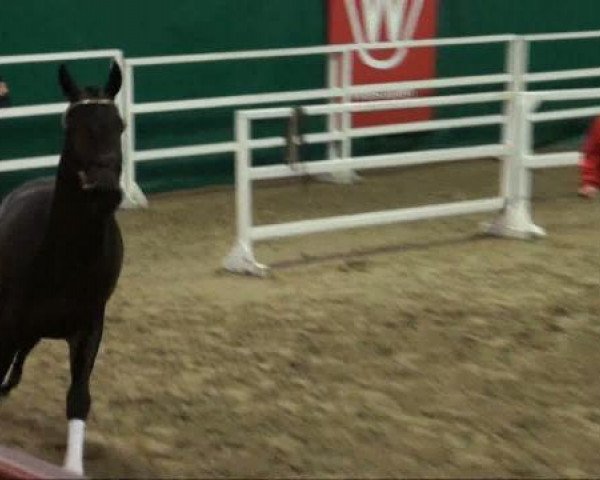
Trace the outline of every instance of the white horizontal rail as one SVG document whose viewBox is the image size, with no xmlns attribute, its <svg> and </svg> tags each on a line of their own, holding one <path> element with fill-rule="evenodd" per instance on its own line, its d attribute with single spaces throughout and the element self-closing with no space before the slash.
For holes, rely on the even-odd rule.
<svg viewBox="0 0 600 480">
<path fill-rule="evenodd" d="M 304 134 L 303 139 L 304 143 L 308 144 L 325 143 L 333 141 L 339 141 L 345 138 L 359 138 L 381 136 L 393 134 L 456 128 L 502 124 L 506 119 L 501 115 L 490 115 L 443 120 L 426 121 L 375 127 L 365 127 L 352 129 L 346 132 L 335 132 L 312 134 Z M 234 153 L 237 148 L 237 142 L 223 142 L 221 143 L 192 145 L 181 147 L 141 150 L 135 152 L 135 160 L 141 162 L 160 159 L 177 158 L 215 154 Z M 286 146 L 286 140 L 280 137 L 271 137 L 249 141 L 250 148 L 254 150 Z"/>
<path fill-rule="evenodd" d="M 483 158 L 505 156 L 510 149 L 502 144 L 481 146 L 443 149 L 423 150 L 415 152 L 374 155 L 333 160 L 313 161 L 296 164 L 293 169 L 288 165 L 279 165 L 251 167 L 249 173 L 249 178 L 253 180 L 261 180 L 283 178 L 317 174 L 351 169 L 362 170 L 404 166 L 408 166 Z"/>
<path fill-rule="evenodd" d="M 56 103 L 52 104 L 44 104 L 21 107 L 15 107 L 0 109 L 0 119 L 18 118 L 48 115 L 61 114 L 65 111 L 68 105 L 67 103 Z"/>
<path fill-rule="evenodd" d="M 600 38 L 600 30 L 590 30 L 592 31 L 572 32 L 551 33 L 543 34 L 536 34 L 526 35 L 522 37 L 525 41 L 534 42 L 543 42 L 550 41 L 571 40 L 586 39 L 595 38 Z"/>
<path fill-rule="evenodd" d="M 600 68 L 586 68 L 582 69 L 563 70 L 553 71 L 549 71 L 530 73 L 524 75 L 524 81 L 531 83 L 538 82 L 557 81 L 582 78 L 586 78 L 600 76 Z"/>
<path fill-rule="evenodd" d="M 250 238 L 255 241 L 315 233 L 319 233 L 336 230 L 381 225 L 450 216 L 492 212 L 504 209 L 505 201 L 500 197 L 494 197 L 485 199 L 392 210 L 378 212 L 331 217 L 311 220 L 305 220 L 273 225 L 265 225 L 253 227 L 250 232 Z"/>
<path fill-rule="evenodd" d="M 324 115 L 330 113 L 357 112 L 370 112 L 409 108 L 416 108 L 424 106 L 446 106 L 460 104 L 470 104 L 500 102 L 509 99 L 511 95 L 508 91 L 497 92 L 466 94 L 456 95 L 434 96 L 419 98 L 413 98 L 388 101 L 379 101 L 355 103 L 308 106 L 303 109 L 308 115 Z"/>
<path fill-rule="evenodd" d="M 325 89 L 259 94 L 249 94 L 209 98 L 186 100 L 151 102 L 132 105 L 132 112 L 136 114 L 173 112 L 178 111 L 201 109 L 212 109 L 230 107 L 240 107 L 265 103 L 292 102 L 296 101 L 317 100 L 329 97 L 338 97 L 344 95 L 341 89 Z"/>
<path fill-rule="evenodd" d="M 305 115 L 325 115 L 333 113 L 342 113 L 349 112 L 354 113 L 383 111 L 400 109 L 415 108 L 426 106 L 445 106 L 463 104 L 490 103 L 504 101 L 510 98 L 510 92 L 497 92 L 455 95 L 435 96 L 394 100 L 349 103 L 305 106 L 302 110 Z M 239 112 L 252 120 L 264 120 L 289 117 L 295 111 L 291 108 L 283 107 L 281 108 L 271 108 L 248 110 Z"/>
<path fill-rule="evenodd" d="M 134 152 L 134 156 L 135 160 L 141 162 L 160 159 L 178 158 L 225 153 L 234 152 L 236 147 L 236 142 L 223 142 L 221 143 L 194 145 L 181 147 L 175 147 L 143 150 Z"/>
<path fill-rule="evenodd" d="M 141 162 L 159 159 L 176 158 L 226 153 L 235 151 L 236 147 L 236 142 L 223 142 L 221 143 L 195 145 L 180 147 L 175 147 L 143 150 L 134 152 L 134 156 L 135 160 Z"/>
<path fill-rule="evenodd" d="M 489 115 L 491 116 L 470 117 L 442 120 L 435 120 L 414 122 L 381 126 L 354 128 L 343 132 L 339 131 L 326 133 L 310 134 L 303 135 L 303 142 L 307 144 L 324 143 L 345 138 L 360 138 L 382 136 L 400 133 L 459 128 L 500 124 L 504 123 L 506 118 L 500 115 Z M 286 140 L 280 137 L 274 137 L 248 141 L 249 145 L 252 150 L 277 147 L 287 145 Z"/>
<path fill-rule="evenodd" d="M 600 114 L 600 106 L 594 107 L 568 109 L 530 114 L 528 117 L 529 120 L 535 122 L 543 122 L 577 118 L 583 118 L 598 115 Z"/>
<path fill-rule="evenodd" d="M 526 98 L 533 98 L 547 102 L 574 100 L 596 99 L 600 99 L 600 88 L 590 88 L 586 89 L 562 89 L 538 91 L 528 92 L 524 93 Z"/>
<path fill-rule="evenodd" d="M 0 65 L 31 63 L 38 63 L 64 61 L 75 60 L 82 60 L 108 58 L 120 56 L 123 53 L 117 49 L 111 49 L 109 50 L 99 50 L 85 51 L 39 54 L 14 55 L 6 56 L 0 56 Z"/>
<path fill-rule="evenodd" d="M 238 107 L 261 104 L 316 100 L 339 97 L 346 95 L 352 96 L 374 94 L 383 92 L 408 91 L 418 89 L 451 88 L 466 86 L 479 86 L 506 83 L 512 79 L 509 74 L 493 74 L 492 75 L 470 76 L 414 81 L 374 84 L 352 86 L 345 89 L 336 88 L 311 89 L 296 91 L 288 91 L 257 94 L 248 94 L 199 99 L 139 103 L 132 106 L 132 112 L 136 114 L 173 112 L 187 110 Z"/>
<path fill-rule="evenodd" d="M 364 49 L 373 50 L 378 50 L 404 47 L 409 48 L 418 47 L 445 46 L 499 43 L 508 42 L 516 38 L 514 34 L 448 38 L 423 39 L 371 44 L 343 44 L 337 45 L 274 49 L 254 50 L 234 52 L 223 52 L 196 54 L 148 57 L 129 58 L 128 63 L 133 66 L 157 66 L 177 64 L 260 59 L 331 54 L 339 54 L 346 51 L 356 51 Z"/>
<path fill-rule="evenodd" d="M 134 152 L 136 161 L 146 161 L 158 159 L 175 158 L 181 158 L 185 157 L 216 154 L 231 153 L 235 152 L 237 148 L 237 142 L 220 142 L 222 143 L 192 145 L 183 147 L 179 147 L 159 149 L 151 149 Z M 250 147 L 254 149 L 261 149 L 272 148 L 286 145 L 286 140 L 279 137 L 269 137 L 271 138 L 256 139 L 249 142 Z M 335 140 L 343 140 L 343 132 L 332 132 L 330 133 L 311 134 L 303 136 L 306 143 L 323 143 Z"/>
<path fill-rule="evenodd" d="M 347 135 L 352 138 L 359 138 L 386 135 L 400 133 L 408 133 L 435 130 L 461 128 L 502 124 L 506 121 L 506 117 L 502 115 L 489 115 L 485 116 L 477 116 L 439 120 L 421 121 L 394 125 L 371 127 L 364 127 L 351 130 Z"/>
<path fill-rule="evenodd" d="M 426 89 L 449 88 L 468 86 L 480 86 L 507 83 L 513 79 L 509 74 L 502 73 L 482 75 L 448 77 L 423 80 L 415 80 L 398 82 L 349 86 L 346 91 L 350 94 L 372 93 L 372 91 L 394 91 L 398 89 L 403 90 Z"/>
<path fill-rule="evenodd" d="M 237 150 L 237 142 L 220 142 L 222 143 L 191 145 L 192 146 L 146 150 L 135 152 L 135 157 L 136 161 L 146 161 L 158 159 L 175 158 L 216 154 L 232 153 Z M 341 132 L 332 132 L 330 133 L 309 134 L 304 136 L 304 143 L 324 143 L 336 140 L 342 140 L 345 135 Z M 250 141 L 249 144 L 252 149 L 264 149 L 278 147 L 286 145 L 286 140 L 279 137 L 268 137 L 270 138 L 257 139 Z"/>
<path fill-rule="evenodd" d="M 45 156 L 31 157 L 19 159 L 0 160 L 0 172 L 6 172 L 22 170 L 28 170 L 40 168 L 54 167 L 58 165 L 59 155 L 51 155 L 49 156 Z"/>
<path fill-rule="evenodd" d="M 581 157 L 581 153 L 576 151 L 572 152 L 566 152 L 545 154 L 527 155 L 524 158 L 524 163 L 526 168 L 535 169 L 561 167 L 577 165 Z"/>
</svg>

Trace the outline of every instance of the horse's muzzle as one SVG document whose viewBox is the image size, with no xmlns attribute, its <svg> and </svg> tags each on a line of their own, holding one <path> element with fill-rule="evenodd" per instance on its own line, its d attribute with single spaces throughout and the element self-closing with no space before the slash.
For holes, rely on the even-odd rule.
<svg viewBox="0 0 600 480">
<path fill-rule="evenodd" d="M 98 170 L 87 172 L 82 170 L 78 172 L 78 175 L 81 189 L 86 192 L 93 191 L 108 192 L 120 190 L 119 175 L 114 171 L 107 169 L 96 169 Z"/>
</svg>

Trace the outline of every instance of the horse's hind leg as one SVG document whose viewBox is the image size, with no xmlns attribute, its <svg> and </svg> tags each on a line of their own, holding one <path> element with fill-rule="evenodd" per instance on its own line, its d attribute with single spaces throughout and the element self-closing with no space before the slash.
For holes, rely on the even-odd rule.
<svg viewBox="0 0 600 480">
<path fill-rule="evenodd" d="M 13 343 L 5 341 L 0 340 L 0 385 L 4 385 L 4 380 L 12 364 L 16 354 L 16 349 Z"/>
<path fill-rule="evenodd" d="M 13 389 L 20 383 L 22 376 L 24 363 L 28 355 L 38 342 L 37 340 L 26 343 L 24 347 L 20 348 L 16 354 L 12 362 L 12 366 L 10 373 L 6 382 L 2 383 L 0 387 L 0 397 L 8 395 L 12 389 Z"/>
</svg>

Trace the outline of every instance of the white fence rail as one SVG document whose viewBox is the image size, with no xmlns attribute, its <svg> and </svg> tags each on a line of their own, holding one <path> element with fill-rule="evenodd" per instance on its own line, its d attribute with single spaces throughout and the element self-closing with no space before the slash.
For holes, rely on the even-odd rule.
<svg viewBox="0 0 600 480">
<path fill-rule="evenodd" d="M 125 59 L 120 50 L 111 50 L 0 57 L 0 65 L 106 58 L 114 58 L 124 69 L 124 84 L 118 103 L 129 126 L 124 137 L 124 162 L 123 185 L 129 205 L 145 205 L 145 199 L 136 182 L 135 164 L 162 159 L 229 153 L 242 157 L 239 137 L 230 141 L 141 150 L 136 149 L 136 120 L 138 116 L 155 113 L 207 110 L 226 107 L 236 110 L 249 107 L 263 107 L 277 103 L 330 102 L 326 105 L 305 106 L 305 111 L 315 115 L 325 115 L 328 119 L 326 132 L 305 135 L 306 141 L 323 143 L 328 146 L 327 160 L 303 165 L 303 169 L 310 173 L 325 172 L 343 179 L 351 170 L 420 162 L 443 161 L 476 156 L 497 156 L 502 158 L 502 179 L 499 197 L 445 211 L 433 205 L 411 212 L 386 213 L 379 217 L 331 220 L 328 225 L 370 224 L 374 221 L 403 221 L 421 216 L 425 218 L 437 212 L 463 212 L 472 208 L 496 208 L 502 199 L 504 215 L 492 225 L 491 232 L 527 236 L 544 234 L 530 220 L 530 176 L 533 169 L 575 164 L 578 159 L 578 152 L 538 155 L 532 153 L 532 125 L 536 123 L 589 116 L 600 114 L 600 105 L 536 113 L 532 107 L 539 102 L 599 98 L 598 89 L 557 89 L 526 93 L 535 83 L 600 77 L 600 66 L 572 69 L 532 72 L 530 68 L 531 45 L 541 42 L 572 42 L 580 40 L 600 38 L 600 31 L 519 36 L 503 35 L 405 41 L 372 45 L 339 45 Z M 303 58 L 323 55 L 327 61 L 327 84 L 320 88 L 304 90 L 231 95 L 214 97 L 140 103 L 135 101 L 135 71 L 150 66 L 167 68 L 171 65 L 251 60 Z M 366 49 L 415 48 L 437 46 L 471 46 L 485 44 L 504 44 L 505 70 L 487 75 L 476 75 L 381 84 L 352 85 L 355 53 Z M 485 125 L 502 125 L 503 133 L 500 144 L 460 149 L 419 151 L 419 159 L 413 154 L 395 154 L 352 158 L 352 139 L 371 136 Z M 492 101 L 504 103 L 503 114 L 442 119 L 376 127 L 354 128 L 351 120 L 353 112 L 392 108 L 414 108 L 420 106 L 439 106 Z M 448 88 L 485 85 L 499 87 L 491 93 L 472 94 L 467 97 L 459 95 L 441 95 L 425 98 L 409 98 L 399 101 L 352 103 L 353 98 L 375 93 L 427 89 L 435 89 L 438 95 Z M 60 114 L 67 104 L 57 103 L 0 109 L 0 120 Z M 0 162 L 0 172 L 56 166 L 57 154 L 36 157 L 11 159 Z M 254 167 L 247 164 L 246 181 L 294 175 L 287 166 Z M 238 124 L 253 121 L 255 115 L 270 115 L 274 118 L 287 118 L 292 110 L 278 108 L 238 114 Z M 278 138 L 248 139 L 245 148 L 250 149 L 281 147 L 286 140 Z M 254 233 L 244 237 L 244 242 L 264 238 L 279 229 L 257 227 Z M 298 232 L 308 228 L 306 222 L 288 231 Z M 311 225 L 310 230 L 325 228 L 319 223 Z"/>
<path fill-rule="evenodd" d="M 158 67 L 179 64 L 191 64 L 281 58 L 303 58 L 313 56 L 325 56 L 327 60 L 327 85 L 323 88 L 295 91 L 267 92 L 255 94 L 244 94 L 185 100 L 138 103 L 133 102 L 128 122 L 134 133 L 137 115 L 194 110 L 203 110 L 227 107 L 233 108 L 256 107 L 277 103 L 296 102 L 304 103 L 317 100 L 346 103 L 350 102 L 353 96 L 404 90 L 427 89 L 439 89 L 463 86 L 505 84 L 511 82 L 510 72 L 503 72 L 493 75 L 471 76 L 379 84 L 352 85 L 352 75 L 355 59 L 354 53 L 366 49 L 367 45 L 349 44 L 311 47 L 216 53 L 159 57 L 134 58 L 127 61 L 133 100 L 133 77 L 137 69 L 150 66 Z M 168 148 L 137 150 L 133 134 L 129 145 L 130 155 L 137 163 L 176 157 L 211 155 L 221 153 L 235 153 L 236 145 L 234 141 L 180 146 Z M 368 45 L 369 50 L 382 50 L 392 48 L 418 48 L 436 46 L 467 46 L 499 43 L 507 46 L 517 38 L 513 35 L 494 35 L 457 38 L 414 40 Z M 332 111 L 328 119 L 328 129 L 331 134 L 328 151 L 330 158 L 348 157 L 351 153 L 351 138 L 347 134 L 351 128 L 350 114 Z M 347 172 L 337 178 L 347 177 Z M 334 135 L 344 131 L 344 135 Z"/>
<path fill-rule="evenodd" d="M 506 158 L 512 154 L 512 146 L 505 144 L 490 144 L 471 147 L 437 149 L 414 152 L 339 158 L 305 163 L 299 171 L 288 165 L 252 166 L 252 151 L 284 144 L 284 138 L 253 140 L 251 136 L 253 121 L 270 119 L 288 119 L 295 111 L 290 108 L 277 108 L 245 111 L 237 111 L 236 116 L 236 174 L 237 242 L 223 264 L 228 271 L 262 275 L 267 269 L 255 260 L 252 243 L 262 240 L 349 228 L 363 227 L 455 215 L 502 211 L 506 200 L 501 192 L 495 197 L 453 203 L 306 220 L 277 224 L 254 226 L 253 221 L 252 183 L 260 180 L 318 174 L 349 169 L 368 169 L 416 165 L 490 157 Z M 510 92 L 504 91 L 480 94 L 470 94 L 375 102 L 307 106 L 302 109 L 303 114 L 310 116 L 377 111 L 426 106 L 504 102 L 512 98 Z M 511 120 L 509 115 L 499 115 L 485 120 L 487 124 L 506 124 Z M 322 143 L 328 141 L 329 135 L 306 137 L 306 143 Z M 463 126 L 474 126 L 482 124 L 480 118 L 461 118 Z M 370 135 L 377 135 L 388 127 L 370 127 Z M 508 168 L 509 162 L 503 162 L 504 168 Z M 429 122 L 418 122 L 426 127 Z"/>
<path fill-rule="evenodd" d="M 484 94 L 458 95 L 413 99 L 396 102 L 345 103 L 336 105 L 307 107 L 303 110 L 307 115 L 342 114 L 342 119 L 336 124 L 343 135 L 341 154 L 333 155 L 327 160 L 305 163 L 299 171 L 285 165 L 254 167 L 252 163 L 252 150 L 283 144 L 283 139 L 253 140 L 250 135 L 252 122 L 258 119 L 286 118 L 293 114 L 291 109 L 267 109 L 238 112 L 236 116 L 236 145 L 237 241 L 224 263 L 226 270 L 263 275 L 267 268 L 254 258 L 253 243 L 257 241 L 296 235 L 462 214 L 502 211 L 501 215 L 488 226 L 488 233 L 519 238 L 527 238 L 545 235 L 545 231 L 533 223 L 531 216 L 531 169 L 576 164 L 579 157 L 577 152 L 547 155 L 532 155 L 532 123 L 594 115 L 600 113 L 600 107 L 569 109 L 534 114 L 527 109 L 533 102 L 600 98 L 600 89 L 582 89 L 527 93 L 528 86 L 535 83 L 596 77 L 600 76 L 600 68 L 589 68 L 529 73 L 530 43 L 600 37 L 600 32 L 580 32 L 570 34 L 517 37 L 509 40 L 506 51 L 506 72 L 494 76 L 481 76 L 468 78 L 470 85 L 502 83 L 506 86 L 503 91 Z M 254 226 L 252 220 L 252 181 L 353 169 L 381 168 L 485 157 L 503 158 L 501 190 L 497 197 L 455 203 L 298 221 L 279 224 Z M 382 134 L 433 129 L 498 124 L 504 125 L 503 143 L 499 145 L 485 145 L 477 147 L 423 151 L 400 154 L 377 155 L 353 158 L 348 143 L 352 138 Z M 352 129 L 349 119 L 351 112 L 412 107 L 474 103 L 480 101 L 505 101 L 504 115 L 438 120 L 364 129 Z M 330 136 L 319 134 L 307 137 L 308 143 L 330 140 L 334 130 L 330 122 Z M 351 98 L 351 88 L 347 84 L 350 74 L 346 71 L 343 99 Z M 452 79 L 445 79 L 448 86 L 452 86 Z"/>
<path fill-rule="evenodd" d="M 135 131 L 136 118 L 140 115 L 184 111 L 197 111 L 228 107 L 235 109 L 290 102 L 308 102 L 328 99 L 333 102 L 349 103 L 354 96 L 402 90 L 439 89 L 473 85 L 496 84 L 511 84 L 512 93 L 526 89 L 531 83 L 582 78 L 600 75 L 600 68 L 528 73 L 529 46 L 534 42 L 540 42 L 595 38 L 600 36 L 598 31 L 522 36 L 501 35 L 415 40 L 364 45 L 356 44 L 198 54 L 133 58 L 127 60 L 131 102 L 128 121 L 131 132 L 131 138 L 128 144 L 128 154 L 136 163 L 179 157 L 201 156 L 235 152 L 235 142 L 231 141 L 178 146 L 141 150 L 136 150 Z M 146 67 L 167 67 L 173 65 L 219 63 L 234 61 L 301 58 L 321 55 L 327 58 L 328 84 L 323 88 L 302 90 L 229 95 L 213 97 L 139 103 L 135 101 L 134 78 L 136 70 Z M 495 44 L 506 44 L 507 66 L 505 72 L 494 75 L 458 77 L 382 84 L 352 85 L 353 65 L 355 61 L 354 53 L 365 50 L 383 50 L 393 48 L 412 48 Z M 329 158 L 351 155 L 351 141 L 344 136 L 329 144 Z M 337 114 L 331 113 L 329 120 L 329 130 L 347 131 L 350 127 L 350 117 L 348 113 Z"/>
</svg>

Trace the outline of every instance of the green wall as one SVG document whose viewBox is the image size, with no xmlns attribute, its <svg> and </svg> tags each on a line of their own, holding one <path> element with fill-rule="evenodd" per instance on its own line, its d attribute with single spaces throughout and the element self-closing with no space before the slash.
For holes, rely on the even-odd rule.
<svg viewBox="0 0 600 480">
<path fill-rule="evenodd" d="M 20 0 L 16 2 L 3 2 L 0 20 L 0 55 L 93 49 L 120 48 L 129 57 L 313 45 L 324 44 L 326 37 L 325 0 L 175 0 L 169 3 L 162 0 L 79 0 Z M 269 60 L 220 64 L 142 68 L 136 72 L 136 101 L 148 101 L 322 87 L 325 83 L 323 58 L 312 57 L 301 60 Z M 439 0 L 439 36 L 446 37 L 514 32 L 519 33 L 600 29 L 600 3 L 595 0 Z M 138 148 L 145 149 L 233 139 L 231 109 L 138 116 Z M 232 158 L 227 155 L 196 159 L 172 159 L 139 165 L 139 179 L 145 191 L 152 191 L 231 182 Z M 41 155 L 60 150 L 61 133 L 58 116 L 0 122 L 0 159 L 29 155 Z M 59 101 L 61 97 L 56 81 L 56 64 L 0 67 L 0 72 L 10 83 L 15 105 Z M 442 48 L 437 52 L 439 76 L 478 74 L 502 69 L 502 53 L 498 46 L 466 48 Z M 415 148 L 427 145 L 455 145 L 499 136 L 499 129 L 482 128 L 378 139 L 356 145 L 358 152 Z M 532 54 L 532 69 L 600 66 L 600 40 L 586 40 L 560 46 L 548 44 L 534 47 Z M 70 68 L 83 85 L 104 82 L 108 61 L 72 62 Z M 537 134 L 538 141 L 546 141 L 580 133 L 586 122 L 577 121 L 544 126 Z M 442 117 L 498 111 L 498 105 L 439 109 L 435 115 Z M 1 174 L 0 192 L 39 172 L 25 174 Z M 598 85 L 597 81 L 562 83 L 565 87 Z M 265 126 L 264 132 L 282 131 L 282 124 Z"/>
<path fill-rule="evenodd" d="M 600 2 L 596 0 L 571 0 L 567 2 L 560 0 L 440 0 L 439 23 L 439 36 L 463 36 L 513 33 L 520 34 L 588 30 L 600 30 Z M 574 68 L 600 67 L 600 39 L 533 43 L 530 54 L 530 72 Z M 444 48 L 439 51 L 438 70 L 440 76 L 498 71 L 503 66 L 497 61 L 499 54 L 491 47 L 479 47 L 475 49 L 466 48 Z M 535 140 L 538 145 L 552 142 L 574 135 L 580 135 L 587 126 L 589 119 L 545 123 L 536 127 Z M 530 84 L 529 89 L 600 87 L 599 79 L 584 79 L 580 80 Z M 490 113 L 495 109 L 480 107 L 462 107 L 443 114 L 459 115 L 465 112 Z M 567 102 L 543 105 L 542 110 L 567 106 L 574 107 L 589 104 L 589 102 Z M 472 138 L 472 132 L 453 131 L 452 135 L 465 139 Z M 481 129 L 477 133 L 491 134 L 489 129 Z"/>
<path fill-rule="evenodd" d="M 16 2 L 2 2 L 0 22 L 0 55 L 112 48 L 120 48 L 130 57 L 316 45 L 324 42 L 325 18 L 323 0 L 175 0 L 169 3 L 162 0 L 79 0 L 20 0 Z M 175 66 L 168 68 L 143 68 L 136 75 L 136 101 L 149 101 L 277 90 L 321 87 L 325 81 L 322 59 L 309 58 L 299 63 L 279 60 L 206 66 Z M 140 116 L 137 124 L 139 149 L 233 139 L 231 110 Z M 180 159 L 152 162 L 139 167 L 139 178 L 145 191 L 194 186 L 231 180 L 232 162 L 228 155 L 224 158 Z M 61 136 L 58 116 L 19 120 L 1 120 L 0 125 L 0 160 L 19 156 L 48 154 L 60 150 Z M 57 64 L 0 66 L 0 74 L 9 81 L 14 105 L 61 101 L 61 96 L 56 81 Z M 103 83 L 109 62 L 71 62 L 70 67 L 82 84 Z M 6 191 L 30 176 L 49 172 L 31 172 L 27 174 L 1 174 L 0 190 Z"/>
</svg>

